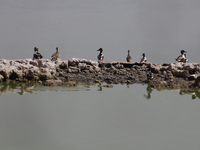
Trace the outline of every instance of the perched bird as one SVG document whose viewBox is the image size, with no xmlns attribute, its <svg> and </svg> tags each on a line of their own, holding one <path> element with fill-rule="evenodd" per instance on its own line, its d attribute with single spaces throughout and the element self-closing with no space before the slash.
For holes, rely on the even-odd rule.
<svg viewBox="0 0 200 150">
<path fill-rule="evenodd" d="M 194 80 L 197 78 L 197 73 L 198 73 L 194 68 L 193 70 L 193 74 L 190 75 L 185 78 L 185 80 L 189 81 Z"/>
<path fill-rule="evenodd" d="M 24 86 L 23 84 L 19 84 L 20 87 L 21 85 L 21 89 L 28 90 L 32 90 L 34 87 L 34 85 L 32 85 Z"/>
<path fill-rule="evenodd" d="M 145 53 L 143 53 L 142 56 L 143 56 L 140 62 L 141 63 L 147 62 L 147 58 L 145 57 Z"/>
<path fill-rule="evenodd" d="M 36 47 L 34 47 L 34 49 L 33 60 L 38 59 L 44 58 L 43 57 L 38 51 L 40 50 Z"/>
<path fill-rule="evenodd" d="M 181 55 L 174 59 L 178 62 L 184 62 L 186 58 L 186 54 L 184 53 L 188 53 L 184 50 L 179 51 L 181 52 Z"/>
<path fill-rule="evenodd" d="M 132 61 L 132 57 L 130 55 L 130 50 L 128 50 L 128 54 L 126 58 L 127 62 L 131 62 Z"/>
<path fill-rule="evenodd" d="M 100 51 L 99 55 L 97 56 L 98 62 L 102 62 L 101 61 L 103 62 L 104 56 L 102 52 L 103 52 L 103 49 L 102 48 L 98 48 L 100 49 L 96 51 Z"/>
<path fill-rule="evenodd" d="M 189 61 L 186 57 L 186 54 L 184 54 L 185 58 L 183 62 L 185 63 L 189 63 Z"/>
<path fill-rule="evenodd" d="M 184 59 L 183 63 L 184 62 L 185 63 L 189 63 L 189 60 L 188 59 Z"/>
<path fill-rule="evenodd" d="M 60 53 L 58 51 L 58 47 L 56 47 L 56 52 L 50 57 L 52 58 L 51 61 L 56 60 L 58 60 L 56 59 L 60 57 Z"/>
<path fill-rule="evenodd" d="M 147 77 L 147 79 L 148 81 L 153 80 L 153 73 L 151 71 L 151 65 L 149 65 L 148 70 L 146 73 Z"/>
</svg>

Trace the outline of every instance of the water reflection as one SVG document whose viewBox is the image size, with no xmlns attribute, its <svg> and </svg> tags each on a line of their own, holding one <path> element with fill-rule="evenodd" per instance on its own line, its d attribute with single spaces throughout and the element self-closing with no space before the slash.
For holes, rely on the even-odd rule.
<svg viewBox="0 0 200 150">
<path fill-rule="evenodd" d="M 33 85 L 34 85 L 34 88 L 31 90 L 23 89 L 20 87 L 20 83 L 14 82 L 1 82 L 0 85 L 0 95 L 12 93 L 16 93 L 20 95 L 23 95 L 27 93 L 32 94 L 36 93 L 39 91 L 45 91 L 43 92 L 52 91 L 56 92 L 59 91 L 91 91 L 93 90 L 102 91 L 104 87 L 100 84 L 99 83 L 87 82 L 78 82 L 76 86 L 74 87 L 62 87 L 64 86 L 59 87 L 43 86 L 43 84 L 39 83 L 23 83 L 24 86 Z M 193 100 L 197 98 L 200 99 L 200 89 L 180 89 L 179 94 L 182 95 L 191 95 L 191 99 L 193 99 Z M 149 86 L 147 86 L 146 89 L 146 94 L 145 94 L 142 96 L 148 100 L 149 100 L 151 99 L 151 95 L 154 89 L 158 91 L 170 90 L 174 90 L 173 89 L 165 88 L 153 88 Z M 130 89 L 131 87 L 128 83 L 126 87 L 126 88 Z M 122 84 L 121 86 L 123 86 Z"/>
<path fill-rule="evenodd" d="M 2 95 L 12 93 L 18 93 L 19 95 L 23 95 L 27 93 L 33 94 L 39 91 L 55 91 L 53 92 L 62 91 L 90 91 L 95 89 L 96 91 L 96 87 L 99 85 L 96 83 L 89 82 L 85 82 L 77 83 L 77 84 L 74 88 L 74 86 L 71 87 L 67 86 L 43 86 L 43 84 L 41 83 L 33 83 L 35 82 L 27 83 L 22 83 L 23 87 L 29 86 L 30 85 L 34 85 L 34 88 L 32 89 L 21 88 L 20 83 L 16 82 L 1 82 L 0 85 L 0 95 Z M 102 91 L 102 87 L 99 87 L 98 91 Z"/>
<path fill-rule="evenodd" d="M 200 93 L 199 89 L 191 89 L 185 90 L 187 89 L 184 89 L 180 90 L 179 94 L 182 95 L 191 95 L 191 99 L 196 99 L 198 97 L 200 100 Z"/>
<path fill-rule="evenodd" d="M 0 95 L 11 93 L 17 93 L 21 95 L 25 94 L 26 93 L 34 93 L 34 91 L 30 89 L 22 88 L 21 88 L 20 84 L 21 83 L 11 82 L 1 82 L 0 85 Z M 22 85 L 25 87 L 31 85 L 37 86 L 39 84 L 35 83 L 25 83 L 21 84 Z"/>
<path fill-rule="evenodd" d="M 153 90 L 153 88 L 149 86 L 148 85 L 146 89 L 147 93 L 147 96 L 145 93 L 144 96 L 147 100 L 151 99 L 151 94 Z"/>
<path fill-rule="evenodd" d="M 180 90 L 179 94 L 182 95 L 191 95 L 191 99 L 193 99 L 193 100 L 197 98 L 199 98 L 200 100 L 200 89 L 195 89 L 197 88 L 193 89 L 180 89 Z M 157 91 L 172 90 L 174 89 L 164 88 L 152 88 L 151 86 L 147 86 L 146 90 L 147 94 L 144 94 L 144 96 L 147 100 L 151 99 L 151 95 L 153 90 L 156 89 Z"/>
</svg>

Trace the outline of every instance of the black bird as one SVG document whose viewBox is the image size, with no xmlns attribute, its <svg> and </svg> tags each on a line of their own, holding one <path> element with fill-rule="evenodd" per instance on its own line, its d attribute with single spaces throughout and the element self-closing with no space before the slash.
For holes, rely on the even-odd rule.
<svg viewBox="0 0 200 150">
<path fill-rule="evenodd" d="M 185 58 L 183 62 L 185 63 L 189 63 L 189 61 L 186 57 L 186 54 L 184 54 Z"/>
<path fill-rule="evenodd" d="M 186 54 L 184 53 L 188 53 L 184 50 L 182 50 L 180 51 L 181 55 L 174 59 L 178 62 L 184 62 L 186 58 Z"/>
<path fill-rule="evenodd" d="M 192 72 L 194 73 L 190 75 L 185 78 L 185 80 L 192 81 L 190 80 L 195 80 L 197 78 L 198 74 L 198 73 L 194 68 Z"/>
<path fill-rule="evenodd" d="M 34 47 L 34 49 L 33 60 L 36 59 L 40 59 L 44 57 L 38 52 L 40 50 L 36 47 Z"/>
<path fill-rule="evenodd" d="M 102 52 L 103 52 L 103 49 L 102 48 L 98 48 L 100 49 L 96 51 L 100 51 L 99 55 L 97 56 L 98 62 L 102 62 L 101 61 L 103 62 L 104 56 Z"/>
<path fill-rule="evenodd" d="M 145 53 L 143 53 L 142 56 L 143 56 L 140 62 L 141 63 L 147 62 L 147 58 L 145 57 Z"/>
</svg>

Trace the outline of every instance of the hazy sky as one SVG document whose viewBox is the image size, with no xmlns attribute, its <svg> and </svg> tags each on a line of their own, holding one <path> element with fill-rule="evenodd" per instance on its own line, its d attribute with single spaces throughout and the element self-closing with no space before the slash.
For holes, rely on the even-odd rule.
<svg viewBox="0 0 200 150">
<path fill-rule="evenodd" d="M 174 62 L 174 58 L 180 54 L 180 50 L 184 49 L 188 52 L 187 56 L 191 62 L 198 62 L 198 56 L 200 44 L 199 40 L 200 38 L 199 30 L 200 24 L 199 18 L 200 14 L 200 1 L 198 0 L 136 0 L 103 0 L 99 1 L 89 0 L 82 1 L 74 0 L 44 0 L 40 1 L 32 0 L 9 0 L 1 2 L 0 8 L 0 38 L 1 52 L 0 57 L 9 59 L 30 58 L 32 57 L 34 46 L 39 47 L 40 52 L 44 55 L 45 58 L 49 58 L 55 51 L 55 47 L 58 46 L 61 53 L 61 59 L 69 59 L 73 57 L 84 58 L 96 60 L 97 50 L 101 47 L 104 49 L 105 61 L 124 61 L 129 48 L 134 61 L 139 61 L 143 52 L 145 52 L 149 61 L 157 63 L 168 62 Z"/>
</svg>

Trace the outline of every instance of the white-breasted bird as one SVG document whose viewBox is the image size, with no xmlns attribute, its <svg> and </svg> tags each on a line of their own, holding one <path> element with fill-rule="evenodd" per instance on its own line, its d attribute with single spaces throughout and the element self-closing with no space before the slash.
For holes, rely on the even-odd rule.
<svg viewBox="0 0 200 150">
<path fill-rule="evenodd" d="M 186 58 L 186 54 L 184 53 L 188 53 L 184 50 L 179 51 L 181 52 L 181 56 L 180 54 L 177 58 L 174 59 L 178 62 L 183 62 L 187 60 L 185 60 Z"/>
<path fill-rule="evenodd" d="M 140 59 L 140 63 L 148 62 L 147 61 L 147 59 L 144 52 L 142 55 L 143 56 L 141 60 Z"/>
<path fill-rule="evenodd" d="M 36 47 L 34 47 L 34 49 L 33 60 L 38 59 L 44 58 L 43 57 L 38 51 L 40 50 Z"/>
<path fill-rule="evenodd" d="M 185 78 L 185 80 L 189 81 L 194 80 L 198 77 L 197 76 L 198 72 L 194 69 L 193 70 L 193 74 L 190 75 Z"/>
<path fill-rule="evenodd" d="M 96 51 L 100 51 L 99 55 L 97 56 L 98 62 L 103 62 L 104 56 L 102 52 L 103 52 L 103 49 L 102 48 L 98 48 L 100 49 Z"/>
</svg>

